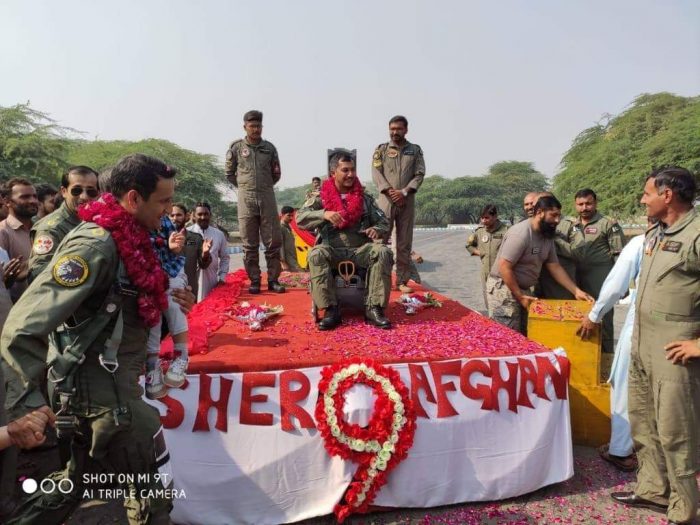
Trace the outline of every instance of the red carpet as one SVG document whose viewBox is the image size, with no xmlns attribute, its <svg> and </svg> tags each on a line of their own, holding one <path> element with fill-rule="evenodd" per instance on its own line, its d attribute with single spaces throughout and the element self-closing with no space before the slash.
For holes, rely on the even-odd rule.
<svg viewBox="0 0 700 525">
<path fill-rule="evenodd" d="M 386 363 L 430 361 L 461 357 L 491 357 L 529 354 L 546 351 L 545 347 L 501 326 L 448 298 L 435 294 L 443 303 L 442 308 L 426 308 L 411 316 L 405 314 L 402 306 L 396 303 L 401 292 L 393 292 L 387 313 L 393 324 L 393 330 L 382 330 L 365 324 L 361 312 L 343 312 L 343 326 L 329 332 L 319 332 L 311 316 L 311 298 L 306 288 L 288 288 L 285 294 L 277 294 L 265 291 L 259 295 L 248 295 L 245 271 L 240 270 L 228 276 L 226 284 L 214 289 L 203 303 L 196 305 L 190 316 L 190 358 L 189 373 L 242 372 L 314 367 L 357 356 L 371 358 Z M 284 313 L 265 322 L 262 331 L 252 332 L 245 323 L 232 318 L 229 313 L 235 304 L 245 301 L 256 304 L 284 305 Z M 302 276 L 293 274 L 284 280 L 301 283 Z M 426 289 L 417 287 L 415 291 L 423 293 Z"/>
</svg>

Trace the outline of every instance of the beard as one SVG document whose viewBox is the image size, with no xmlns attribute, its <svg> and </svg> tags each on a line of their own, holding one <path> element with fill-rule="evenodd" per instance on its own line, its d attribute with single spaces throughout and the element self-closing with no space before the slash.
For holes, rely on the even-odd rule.
<svg viewBox="0 0 700 525">
<path fill-rule="evenodd" d="M 540 224 L 540 231 L 545 238 L 550 238 L 550 239 L 555 237 L 556 233 L 557 224 L 549 223 L 543 220 Z"/>
</svg>

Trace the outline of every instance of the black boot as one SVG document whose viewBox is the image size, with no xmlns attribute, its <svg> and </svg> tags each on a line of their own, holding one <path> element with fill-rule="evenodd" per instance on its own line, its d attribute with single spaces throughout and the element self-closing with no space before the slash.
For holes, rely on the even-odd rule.
<svg viewBox="0 0 700 525">
<path fill-rule="evenodd" d="M 283 293 L 286 291 L 285 287 L 280 284 L 277 280 L 273 280 L 268 282 L 268 290 L 277 293 Z"/>
<path fill-rule="evenodd" d="M 324 316 L 319 325 L 319 330 L 331 330 L 335 328 L 341 324 L 341 317 L 340 308 L 336 305 L 329 305 L 325 310 Z"/>
<path fill-rule="evenodd" d="M 366 309 L 365 318 L 366 322 L 380 328 L 385 329 L 391 329 L 391 323 L 389 319 L 385 316 L 382 308 L 378 306 L 372 306 Z"/>
<path fill-rule="evenodd" d="M 248 290 L 250 294 L 258 294 L 261 292 L 261 288 L 260 281 L 251 281 L 251 284 Z"/>
</svg>

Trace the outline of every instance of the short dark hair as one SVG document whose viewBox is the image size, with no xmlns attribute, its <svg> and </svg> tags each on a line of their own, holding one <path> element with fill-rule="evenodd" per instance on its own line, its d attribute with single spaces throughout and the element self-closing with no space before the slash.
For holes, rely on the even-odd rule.
<svg viewBox="0 0 700 525">
<path fill-rule="evenodd" d="M 401 122 L 406 127 L 408 127 L 408 121 L 405 116 L 400 115 L 396 115 L 390 119 L 389 124 L 390 125 L 397 122 Z"/>
<path fill-rule="evenodd" d="M 655 186 L 658 192 L 665 188 L 671 189 L 681 202 L 691 204 L 694 202 L 697 192 L 697 184 L 694 177 L 689 170 L 676 166 L 665 166 L 654 169 L 647 177 L 646 180 L 653 178 Z"/>
<path fill-rule="evenodd" d="M 294 208 L 290 206 L 283 206 L 281 209 L 281 214 L 293 213 L 294 212 Z"/>
<path fill-rule="evenodd" d="M 312 182 L 317 181 L 321 182 L 321 178 L 316 176 L 311 178 Z"/>
<path fill-rule="evenodd" d="M 67 171 L 62 175 L 61 182 L 61 187 L 66 188 L 69 186 L 69 174 L 73 173 L 84 176 L 90 175 L 94 175 L 99 178 L 99 174 L 93 169 L 87 166 L 82 165 L 78 165 L 69 167 Z"/>
<path fill-rule="evenodd" d="M 172 179 L 176 174 L 176 170 L 158 159 L 141 154 L 132 154 L 123 158 L 112 168 L 108 183 L 110 191 L 116 198 L 120 198 L 132 189 L 137 191 L 141 197 L 147 200 L 155 190 L 159 179 Z"/>
<path fill-rule="evenodd" d="M 545 196 L 539 197 L 534 207 L 534 213 L 536 213 L 540 210 L 545 211 L 553 209 L 557 209 L 561 210 L 561 203 L 557 198 L 553 196 Z"/>
<path fill-rule="evenodd" d="M 186 206 L 182 203 L 174 203 L 172 206 L 172 207 L 176 207 L 182 210 L 183 213 L 186 214 L 188 213 L 188 210 Z"/>
<path fill-rule="evenodd" d="M 196 208 L 202 207 L 206 208 L 211 214 L 211 207 L 209 203 L 205 201 L 201 201 L 197 203 L 196 203 L 193 209 L 196 210 Z"/>
<path fill-rule="evenodd" d="M 588 188 L 587 188 L 577 191 L 574 198 L 576 199 L 590 197 L 588 196 L 592 196 L 595 201 L 597 201 L 597 195 L 592 189 Z"/>
<path fill-rule="evenodd" d="M 9 198 L 13 188 L 18 185 L 30 186 L 34 186 L 32 182 L 27 179 L 18 177 L 14 177 L 5 182 L 2 187 L 2 198 Z"/>
<path fill-rule="evenodd" d="M 498 213 L 496 205 L 492 204 L 488 204 L 483 207 L 483 208 L 481 212 L 480 217 L 489 216 L 497 216 Z"/>
<path fill-rule="evenodd" d="M 351 162 L 355 163 L 355 159 L 349 153 L 345 152 L 339 152 L 334 154 L 333 154 L 329 161 L 329 167 L 330 171 L 336 171 L 337 167 L 340 162 Z"/>
<path fill-rule="evenodd" d="M 101 192 L 106 193 L 110 193 L 110 185 L 109 185 L 112 172 L 112 167 L 109 167 L 104 170 L 98 175 L 98 188 Z"/>
<path fill-rule="evenodd" d="M 46 184 L 40 184 L 35 187 L 37 195 L 38 201 L 42 202 L 48 197 L 56 195 L 59 191 L 53 185 L 44 183 Z"/>
</svg>

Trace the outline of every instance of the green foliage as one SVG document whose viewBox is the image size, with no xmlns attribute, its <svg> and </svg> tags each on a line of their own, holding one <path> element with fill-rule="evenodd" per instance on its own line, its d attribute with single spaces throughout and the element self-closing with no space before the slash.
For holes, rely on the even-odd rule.
<svg viewBox="0 0 700 525">
<path fill-rule="evenodd" d="M 68 141 L 67 135 L 74 130 L 59 126 L 44 113 L 31 109 L 28 103 L 7 107 L 0 106 L 0 180 L 7 180 L 14 177 L 28 178 L 32 180 L 55 183 L 60 177 L 61 172 L 68 166 L 65 157 Z"/>
<path fill-rule="evenodd" d="M 630 107 L 618 116 L 583 131 L 575 140 L 562 159 L 562 170 L 554 179 L 554 193 L 562 199 L 566 211 L 572 213 L 573 196 L 577 190 L 588 187 L 593 189 L 598 194 L 601 212 L 620 218 L 638 216 L 644 212 L 638 203 L 645 176 L 654 168 L 662 165 L 671 164 L 682 166 L 697 174 L 700 170 L 700 97 L 681 97 L 666 93 L 644 94 L 636 98 Z"/>
<path fill-rule="evenodd" d="M 178 170 L 175 200 L 184 203 L 190 210 L 198 201 L 207 201 L 212 207 L 212 213 L 215 220 L 230 227 L 236 220 L 236 204 L 222 200 L 222 192 L 225 187 L 223 174 L 215 156 L 198 153 L 182 148 L 168 141 L 157 139 L 148 139 L 137 142 L 121 141 L 71 141 L 67 157 L 71 164 L 84 164 L 101 171 L 114 164 L 123 156 L 133 153 L 140 153 L 156 157 L 173 166 Z"/>
<path fill-rule="evenodd" d="M 478 177 L 467 176 L 454 179 L 447 179 L 439 175 L 426 177 L 416 199 L 416 224 L 429 225 L 439 225 L 467 223 L 477 223 L 482 209 L 487 203 L 496 205 L 502 218 L 514 221 L 522 214 L 522 198 L 529 191 L 544 191 L 547 187 L 547 178 L 536 170 L 530 162 L 514 161 L 504 161 L 492 165 L 486 175 Z"/>
</svg>

